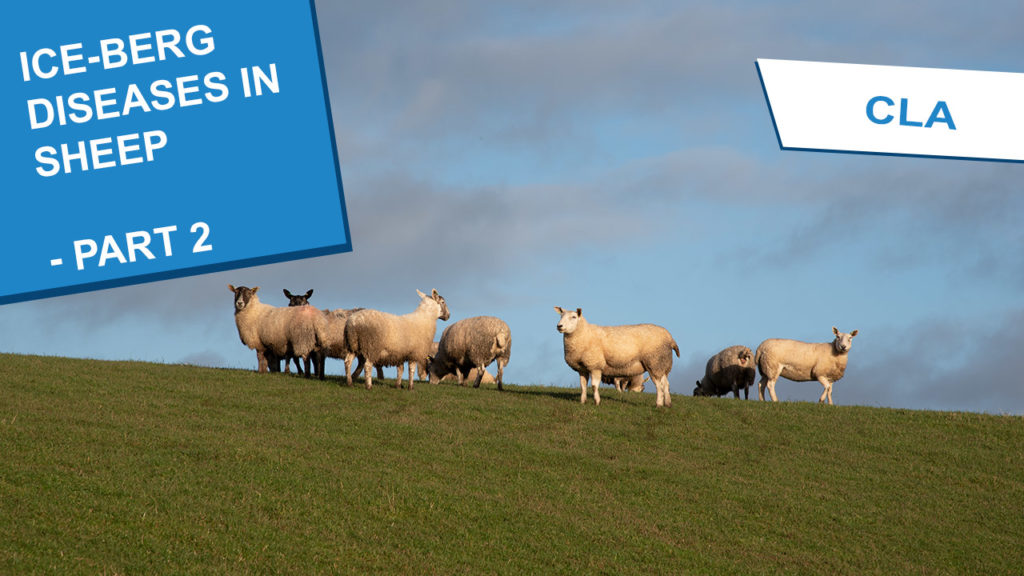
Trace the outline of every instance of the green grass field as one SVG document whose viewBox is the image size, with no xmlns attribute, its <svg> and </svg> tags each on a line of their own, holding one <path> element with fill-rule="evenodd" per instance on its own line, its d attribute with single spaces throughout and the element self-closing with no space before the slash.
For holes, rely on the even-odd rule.
<svg viewBox="0 0 1024 576">
<path fill-rule="evenodd" d="M 387 380 L 370 390 L 289 376 L 183 366 L 0 355 L 0 574 L 308 574 L 331 573 L 464 574 L 1022 574 L 1024 565 L 1024 417 L 675 397 L 672 409 L 656 409 L 653 394 L 620 394 L 606 387 L 601 406 L 579 405 L 579 390 L 509 386 L 507 391 L 419 383 L 414 391 L 394 389 Z"/>
</svg>

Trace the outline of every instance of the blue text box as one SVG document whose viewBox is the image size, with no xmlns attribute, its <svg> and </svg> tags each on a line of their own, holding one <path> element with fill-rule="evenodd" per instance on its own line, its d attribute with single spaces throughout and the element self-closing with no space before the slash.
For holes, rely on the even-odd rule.
<svg viewBox="0 0 1024 576">
<path fill-rule="evenodd" d="M 140 3 L 123 1 L 92 3 L 63 0 L 4 8 L 0 55 L 0 160 L 5 223 L 0 229 L 6 262 L 0 280 L 0 304 L 352 250 L 313 1 L 281 1 Z"/>
</svg>

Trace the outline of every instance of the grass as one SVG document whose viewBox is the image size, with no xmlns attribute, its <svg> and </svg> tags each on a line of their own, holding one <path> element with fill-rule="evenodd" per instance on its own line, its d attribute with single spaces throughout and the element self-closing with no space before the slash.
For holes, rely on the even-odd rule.
<svg viewBox="0 0 1024 576">
<path fill-rule="evenodd" d="M 1024 545 L 1024 419 L 1017 417 L 682 397 L 669 410 L 655 409 L 653 395 L 604 393 L 602 406 L 580 406 L 578 389 L 509 386 L 506 392 L 419 383 L 414 391 L 394 389 L 388 380 L 368 389 L 285 376 L 183 366 L 0 355 L 0 574 L 242 574 L 392 573 L 407 574 L 1020 574 Z"/>
</svg>

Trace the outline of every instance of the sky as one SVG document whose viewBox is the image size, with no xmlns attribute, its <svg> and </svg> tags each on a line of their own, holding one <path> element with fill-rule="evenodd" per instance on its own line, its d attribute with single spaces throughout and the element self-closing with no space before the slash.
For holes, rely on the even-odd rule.
<svg viewBox="0 0 1024 576">
<path fill-rule="evenodd" d="M 513 345 L 506 383 L 578 387 L 578 377 L 564 362 L 555 306 L 580 309 L 591 323 L 607 325 L 653 322 L 669 329 L 682 350 L 669 377 L 673 395 L 689 396 L 709 357 L 732 344 L 754 348 L 767 337 L 830 342 L 833 328 L 857 331 L 845 377 L 833 387 L 835 404 L 1024 415 L 1024 332 L 1015 330 L 1024 315 L 1024 164 L 780 150 L 755 67 L 756 58 L 1024 72 L 1024 6 L 1019 2 L 690 2 L 520 1 L 433 0 L 396 2 L 318 1 L 316 6 L 353 246 L 349 253 L 1 306 L 0 352 L 256 369 L 256 356 L 238 340 L 227 284 L 258 286 L 264 303 L 287 305 L 281 290 L 315 291 L 310 303 L 325 308 L 364 306 L 404 315 L 417 307 L 416 290 L 437 289 L 447 300 L 454 321 L 477 315 L 497 315 L 511 326 Z M 285 190 L 252 233 L 286 215 L 302 217 L 302 189 Z M 780 400 L 817 402 L 821 384 L 779 381 Z M 342 373 L 341 361 L 328 361 L 328 374 Z"/>
</svg>

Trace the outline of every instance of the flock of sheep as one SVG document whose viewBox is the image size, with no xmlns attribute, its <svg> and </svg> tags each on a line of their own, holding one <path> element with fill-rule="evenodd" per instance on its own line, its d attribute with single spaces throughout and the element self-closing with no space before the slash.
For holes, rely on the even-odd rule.
<svg viewBox="0 0 1024 576">
<path fill-rule="evenodd" d="M 397 315 L 366 308 L 321 310 L 308 304 L 314 290 L 297 296 L 284 289 L 290 305 L 284 308 L 262 303 L 255 288 L 228 286 L 234 297 L 236 326 L 242 343 L 256 351 L 259 372 L 279 371 L 283 359 L 285 373 L 294 359 L 298 371 L 323 378 L 326 357 L 344 360 L 347 384 L 352 385 L 352 360 L 359 361 L 354 373 L 364 372 L 365 387 L 370 388 L 375 367 L 379 379 L 385 366 L 397 366 L 397 385 L 402 386 L 404 366 L 408 365 L 408 388 L 414 387 L 414 370 L 434 383 L 454 376 L 460 385 L 470 378 L 477 387 L 490 376 L 485 367 L 497 362 L 497 388 L 502 389 L 503 371 L 511 356 L 511 334 L 507 323 L 493 316 L 478 316 L 457 321 L 446 328 L 438 342 L 434 342 L 437 321 L 451 317 L 445 300 L 435 289 L 428 295 L 417 290 L 419 304 L 411 313 Z M 600 404 L 599 384 L 614 384 L 620 390 L 643 391 L 645 372 L 657 390 L 656 406 L 671 406 L 668 376 L 680 348 L 665 328 L 652 324 L 601 326 L 586 321 L 580 308 L 573 310 L 554 307 L 559 316 L 557 329 L 562 335 L 566 364 L 580 375 L 581 403 L 586 403 L 588 385 L 593 387 L 594 403 Z M 737 399 L 742 388 L 747 399 L 755 378 L 755 368 L 760 371 L 759 396 L 764 401 L 765 388 L 776 402 L 775 384 L 779 377 L 795 381 L 819 381 L 825 389 L 818 401 L 832 403 L 832 385 L 843 376 L 855 331 L 846 334 L 833 327 L 833 342 L 809 343 L 784 339 L 764 340 L 753 354 L 745 345 L 726 348 L 708 360 L 704 378 L 697 381 L 694 396 L 720 396 L 731 391 Z"/>
</svg>

